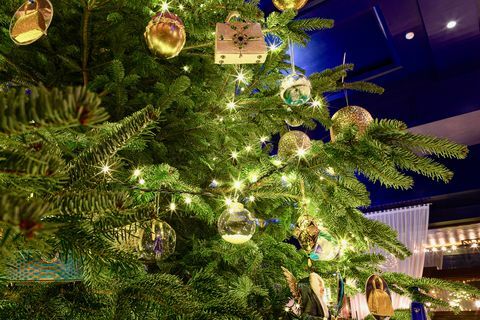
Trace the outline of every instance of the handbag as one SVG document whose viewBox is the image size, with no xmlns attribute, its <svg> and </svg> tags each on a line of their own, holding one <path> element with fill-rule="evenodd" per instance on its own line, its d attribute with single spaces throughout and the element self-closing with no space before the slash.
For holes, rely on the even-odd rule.
<svg viewBox="0 0 480 320">
<path fill-rule="evenodd" d="M 28 8 L 29 2 L 25 3 L 23 14 L 16 20 L 12 28 L 11 34 L 12 38 L 19 43 L 27 43 L 37 39 L 44 35 L 47 28 L 44 16 L 39 10 L 39 0 L 36 0 L 36 6 L 33 10 L 29 11 Z"/>
<path fill-rule="evenodd" d="M 370 311 L 372 315 L 385 316 L 393 316 L 394 312 L 391 299 L 388 293 L 384 289 L 383 281 L 379 277 L 375 276 L 372 281 L 374 287 L 368 298 L 368 306 Z"/>
</svg>

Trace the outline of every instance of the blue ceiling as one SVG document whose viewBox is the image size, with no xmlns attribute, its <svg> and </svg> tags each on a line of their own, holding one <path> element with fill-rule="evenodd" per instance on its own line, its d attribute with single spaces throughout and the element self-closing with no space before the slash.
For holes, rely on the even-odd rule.
<svg viewBox="0 0 480 320">
<path fill-rule="evenodd" d="M 343 52 L 347 52 L 347 61 L 355 64 L 355 69 L 346 80 L 369 80 L 384 87 L 386 91 L 382 96 L 349 92 L 349 103 L 364 106 L 377 118 L 394 118 L 404 121 L 410 126 L 416 126 L 480 109 L 480 29 L 479 22 L 480 2 L 476 0 L 311 0 L 299 13 L 299 18 L 316 17 L 335 19 L 334 29 L 311 33 L 312 40 L 306 48 L 296 47 L 295 52 L 296 64 L 305 69 L 308 74 L 342 64 Z M 368 185 L 374 205 L 392 203 L 475 189 L 480 189 L 480 145 L 472 146 L 468 160 L 446 162 L 457 174 L 450 184 L 446 185 L 417 177 L 415 189 L 408 191 L 385 190 L 376 185 Z M 346 104 L 342 93 L 328 96 L 331 112 Z M 275 9 L 270 0 L 261 0 L 261 7 L 267 15 Z M 322 130 L 309 133 L 314 138 L 323 138 L 327 135 Z M 446 28 L 447 23 L 453 20 L 457 22 L 456 28 Z M 405 36 L 407 32 L 414 32 L 414 38 L 408 41 Z"/>
</svg>

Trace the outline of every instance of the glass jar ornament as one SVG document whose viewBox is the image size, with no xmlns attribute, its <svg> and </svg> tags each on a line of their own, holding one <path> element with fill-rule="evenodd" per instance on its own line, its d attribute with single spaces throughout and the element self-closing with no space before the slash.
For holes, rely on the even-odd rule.
<svg viewBox="0 0 480 320">
<path fill-rule="evenodd" d="M 249 211 L 244 208 L 243 204 L 236 202 L 230 205 L 220 216 L 217 223 L 218 230 L 223 240 L 224 240 L 233 244 L 241 244 L 250 240 L 255 232 L 256 226 L 256 221 L 253 215 Z"/>
<path fill-rule="evenodd" d="M 155 55 L 162 58 L 169 59 L 175 57 L 180 53 L 184 46 L 186 41 L 186 34 L 185 27 L 182 20 L 175 14 L 168 12 L 159 12 L 150 21 L 147 26 L 144 35 L 147 45 L 151 52 Z"/>
<path fill-rule="evenodd" d="M 280 88 L 280 95 L 282 99 L 287 105 L 292 106 L 300 106 L 306 103 L 310 100 L 311 96 L 311 84 L 309 80 L 303 75 L 297 73 L 293 73 L 284 78 L 281 83 Z"/>
<path fill-rule="evenodd" d="M 292 130 L 284 134 L 280 139 L 278 146 L 278 156 L 283 159 L 285 159 L 295 155 L 299 155 L 299 154 L 308 150 L 311 146 L 311 140 L 304 132 L 296 130 Z"/>
<path fill-rule="evenodd" d="M 350 126 L 355 125 L 358 131 L 358 136 L 362 135 L 373 120 L 371 114 L 365 109 L 361 107 L 357 106 L 347 106 L 337 111 L 332 117 L 332 126 L 330 130 L 331 141 L 334 142 L 338 134 Z"/>
<path fill-rule="evenodd" d="M 169 224 L 163 221 L 153 220 L 149 226 L 140 232 L 140 240 L 139 245 L 140 259 L 147 261 L 154 261 L 158 262 L 168 257 L 175 251 L 176 241 L 176 232 Z"/>
<path fill-rule="evenodd" d="M 11 21 L 9 31 L 10 36 L 13 42 L 18 45 L 28 45 L 38 40 L 42 37 L 47 34 L 47 30 L 52 22 L 53 16 L 53 4 L 48 0 L 28 0 L 16 11 Z"/>
</svg>

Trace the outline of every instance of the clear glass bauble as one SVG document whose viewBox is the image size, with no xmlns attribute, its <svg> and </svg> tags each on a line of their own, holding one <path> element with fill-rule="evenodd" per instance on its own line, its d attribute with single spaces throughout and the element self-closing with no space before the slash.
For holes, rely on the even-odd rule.
<svg viewBox="0 0 480 320">
<path fill-rule="evenodd" d="M 313 248 L 312 252 L 310 256 L 312 260 L 321 261 L 329 261 L 334 259 L 339 256 L 340 252 L 340 247 L 337 242 L 335 238 L 332 237 L 326 228 L 320 226 L 316 243 Z"/>
<path fill-rule="evenodd" d="M 311 84 L 309 80 L 303 75 L 295 73 L 287 76 L 282 82 L 280 88 L 280 95 L 282 99 L 287 105 L 292 106 L 299 106 L 304 104 L 310 100 L 311 96 Z"/>
<path fill-rule="evenodd" d="M 218 220 L 217 224 L 219 233 L 225 241 L 235 244 L 241 244 L 250 240 L 255 232 L 256 226 L 256 222 L 254 216 L 247 210 L 244 207 L 241 203 L 233 203 L 222 213 Z"/>
<path fill-rule="evenodd" d="M 151 224 L 141 231 L 139 246 L 140 259 L 147 261 L 160 261 L 168 257 L 175 251 L 176 241 L 176 232 L 169 224 L 163 221 L 154 220 Z"/>
</svg>

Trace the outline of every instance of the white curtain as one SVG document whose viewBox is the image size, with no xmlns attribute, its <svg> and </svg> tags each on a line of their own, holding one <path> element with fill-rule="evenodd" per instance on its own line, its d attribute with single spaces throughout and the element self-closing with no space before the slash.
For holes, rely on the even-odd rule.
<svg viewBox="0 0 480 320">
<path fill-rule="evenodd" d="M 413 255 L 402 261 L 390 262 L 384 267 L 384 271 L 405 273 L 411 276 L 420 278 L 423 273 L 425 254 L 423 249 L 427 241 L 429 214 L 429 204 L 369 213 L 366 216 L 371 219 L 380 221 L 388 225 L 398 232 L 398 239 L 410 249 Z M 359 294 L 351 298 L 352 316 L 355 319 L 364 319 L 369 313 L 365 295 Z M 411 306 L 408 298 L 392 293 L 393 309 L 407 309 Z"/>
</svg>

